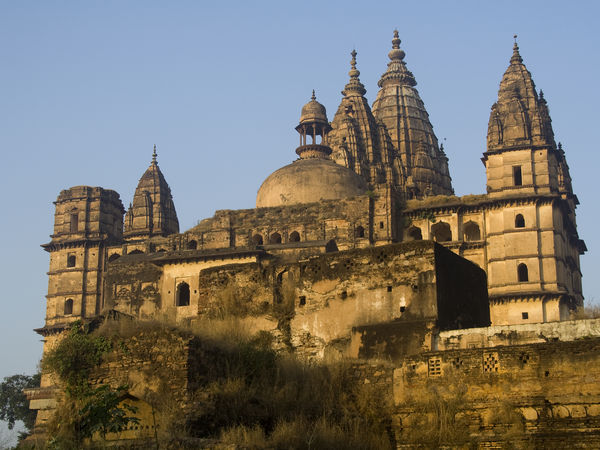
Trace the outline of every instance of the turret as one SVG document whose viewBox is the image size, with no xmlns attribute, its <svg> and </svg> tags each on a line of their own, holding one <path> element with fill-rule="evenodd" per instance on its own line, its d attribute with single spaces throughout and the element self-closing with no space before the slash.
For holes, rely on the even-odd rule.
<svg viewBox="0 0 600 450">
<path fill-rule="evenodd" d="M 487 220 L 488 278 L 493 324 L 517 323 L 522 313 L 521 321 L 548 321 L 569 319 L 569 311 L 581 306 L 583 302 L 579 257 L 586 249 L 584 242 L 578 236 L 575 217 L 577 198 L 573 195 L 568 167 L 562 146 L 556 146 L 548 107 L 542 92 L 537 92 L 531 75 L 524 64 L 516 40 L 509 65 L 500 82 L 497 101 L 492 105 L 488 127 L 487 150 L 482 157 L 486 167 L 488 196 L 504 207 L 492 209 Z M 536 316 L 529 317 L 529 312 L 537 310 Z"/>
<path fill-rule="evenodd" d="M 118 192 L 99 187 L 77 186 L 61 192 L 56 201 L 54 230 L 51 241 L 42 247 L 50 253 L 49 282 L 47 300 L 46 327 L 61 325 L 80 318 L 94 316 L 100 312 L 102 296 L 101 276 L 105 262 L 105 246 L 120 242 L 122 235 L 122 222 L 124 210 Z"/>
</svg>

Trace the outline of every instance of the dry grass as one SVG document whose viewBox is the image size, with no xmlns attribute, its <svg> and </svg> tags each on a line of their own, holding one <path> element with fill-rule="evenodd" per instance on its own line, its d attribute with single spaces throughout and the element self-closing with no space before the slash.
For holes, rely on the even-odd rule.
<svg viewBox="0 0 600 450">
<path fill-rule="evenodd" d="M 197 386 L 189 396 L 189 404 L 184 406 L 173 401 L 173 394 L 167 388 L 150 393 L 143 400 L 151 404 L 161 425 L 160 442 L 182 442 L 191 438 L 216 439 L 224 444 L 233 444 L 246 448 L 332 448 L 383 449 L 392 447 L 390 438 L 391 410 L 390 400 L 374 387 L 362 385 L 350 375 L 349 367 L 343 363 L 329 364 L 311 364 L 298 360 L 292 355 L 277 354 L 271 347 L 272 337 L 268 332 L 251 333 L 243 320 L 235 315 L 221 319 L 201 319 L 182 327 L 158 321 L 121 321 L 105 323 L 95 332 L 116 343 L 135 338 L 139 341 L 142 335 L 178 335 L 196 339 L 203 353 L 202 372 L 189 379 L 190 385 Z M 282 308 L 282 315 L 290 313 L 286 300 L 292 288 L 284 285 Z M 151 363 L 146 370 L 161 372 L 162 368 Z"/>
<path fill-rule="evenodd" d="M 595 319 L 600 318 L 600 305 L 591 305 L 587 306 L 581 307 L 571 314 L 571 320 L 591 319 Z"/>
</svg>

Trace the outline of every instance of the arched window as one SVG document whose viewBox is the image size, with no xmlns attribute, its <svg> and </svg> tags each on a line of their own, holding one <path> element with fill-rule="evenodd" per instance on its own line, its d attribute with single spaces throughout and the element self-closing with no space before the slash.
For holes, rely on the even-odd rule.
<svg viewBox="0 0 600 450">
<path fill-rule="evenodd" d="M 472 221 L 468 221 L 464 226 L 464 241 L 477 241 L 481 240 L 481 235 L 479 225 Z"/>
<path fill-rule="evenodd" d="M 525 222 L 524 218 L 522 214 L 517 214 L 515 217 L 515 227 L 518 228 L 524 228 L 525 226 Z"/>
<path fill-rule="evenodd" d="M 73 212 L 70 216 L 70 232 L 73 233 L 77 232 L 78 230 L 78 214 L 77 212 Z"/>
<path fill-rule="evenodd" d="M 517 269 L 518 281 L 521 282 L 525 282 L 529 281 L 528 276 L 528 269 L 526 265 L 527 264 L 522 263 L 518 265 Z"/>
<path fill-rule="evenodd" d="M 72 254 L 69 254 L 67 260 L 67 267 L 71 268 L 76 266 L 76 256 Z"/>
<path fill-rule="evenodd" d="M 270 244 L 280 244 L 282 241 L 281 235 L 279 233 L 275 232 L 276 233 L 271 234 L 269 241 Z"/>
<path fill-rule="evenodd" d="M 437 242 L 446 242 L 452 240 L 452 236 L 450 226 L 448 223 L 442 222 L 438 222 L 431 227 L 431 231 L 433 239 Z"/>
<path fill-rule="evenodd" d="M 252 241 L 254 245 L 263 245 L 263 238 L 260 234 L 256 234 L 252 237 Z"/>
<path fill-rule="evenodd" d="M 422 233 L 420 228 L 419 227 L 415 227 L 413 226 L 408 230 L 407 235 L 407 241 L 411 241 L 422 240 Z"/>
<path fill-rule="evenodd" d="M 109 262 L 113 262 L 114 261 L 120 257 L 120 255 L 116 253 L 111 254 L 108 260 Z"/>
<path fill-rule="evenodd" d="M 176 299 L 176 306 L 189 306 L 190 302 L 190 288 L 188 284 L 183 282 L 177 286 Z"/>
<path fill-rule="evenodd" d="M 293 231 L 289 236 L 289 242 L 300 242 L 300 235 L 297 231 Z"/>
<path fill-rule="evenodd" d="M 365 236 L 365 232 L 364 227 L 363 227 L 359 225 L 355 228 L 355 232 L 354 234 L 355 238 L 364 238 Z"/>
<path fill-rule="evenodd" d="M 197 242 L 196 240 L 192 240 L 187 243 L 187 249 L 197 249 Z"/>
<path fill-rule="evenodd" d="M 142 250 L 136 249 L 130 252 L 127 253 L 130 255 L 139 254 L 143 254 Z"/>
<path fill-rule="evenodd" d="M 73 314 L 73 299 L 68 299 L 65 301 L 64 308 L 64 315 L 69 315 Z"/>
</svg>

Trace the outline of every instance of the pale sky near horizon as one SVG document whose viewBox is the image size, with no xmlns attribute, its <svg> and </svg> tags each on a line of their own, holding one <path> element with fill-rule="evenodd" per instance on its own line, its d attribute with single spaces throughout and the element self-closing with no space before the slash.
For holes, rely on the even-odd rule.
<svg viewBox="0 0 600 450">
<path fill-rule="evenodd" d="M 53 227 L 53 203 L 61 189 L 83 184 L 115 189 L 127 206 L 157 144 L 159 164 L 172 190 L 182 232 L 220 209 L 252 208 L 259 185 L 272 171 L 294 160 L 298 140 L 295 130 L 302 105 L 309 100 L 312 88 L 332 119 L 348 76 L 351 49 L 356 48 L 360 76 L 371 104 L 377 92 L 377 82 L 387 65 L 393 30 L 398 28 L 407 65 L 414 74 L 438 139 L 444 142 L 456 195 L 485 193 L 485 171 L 480 159 L 484 149 L 489 111 L 497 95 L 498 84 L 512 54 L 513 34 L 517 34 L 522 57 L 549 104 L 556 140 L 562 142 L 580 204 L 577 210 L 578 229 L 589 250 L 582 260 L 584 294 L 588 303 L 600 302 L 598 235 L 594 228 L 600 217 L 597 206 L 599 154 L 594 139 L 600 101 L 598 52 L 600 37 L 597 23 L 600 7 L 597 2 L 527 1 L 318 2 L 74 1 L 0 1 L 0 155 L 4 171 L 0 184 L 3 195 L 1 229 L 3 239 L 0 272 L 0 378 L 20 372 L 33 373 L 41 355 L 41 337 L 31 330 L 43 326 L 49 257 L 39 246 L 48 241 Z"/>
</svg>

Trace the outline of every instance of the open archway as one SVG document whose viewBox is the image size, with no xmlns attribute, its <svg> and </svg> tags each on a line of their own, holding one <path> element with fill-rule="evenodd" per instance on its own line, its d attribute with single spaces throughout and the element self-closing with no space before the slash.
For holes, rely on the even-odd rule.
<svg viewBox="0 0 600 450">
<path fill-rule="evenodd" d="M 407 232 L 407 241 L 413 241 L 422 240 L 422 232 L 420 228 L 415 226 L 412 226 Z"/>
<path fill-rule="evenodd" d="M 470 221 L 464 225 L 464 241 L 477 241 L 481 240 L 481 234 L 479 225 L 476 222 Z"/>
<path fill-rule="evenodd" d="M 452 236 L 451 229 L 449 224 L 445 222 L 438 222 L 431 227 L 431 232 L 433 240 L 437 242 L 445 242 L 452 241 Z"/>
<path fill-rule="evenodd" d="M 190 288 L 188 284 L 182 281 L 177 287 L 176 296 L 176 306 L 189 306 L 190 302 Z"/>
</svg>

